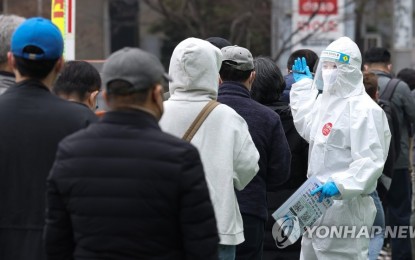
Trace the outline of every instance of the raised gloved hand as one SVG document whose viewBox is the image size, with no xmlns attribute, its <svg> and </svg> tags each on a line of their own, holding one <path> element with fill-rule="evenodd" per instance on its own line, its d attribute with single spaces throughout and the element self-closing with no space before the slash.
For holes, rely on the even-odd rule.
<svg viewBox="0 0 415 260">
<path fill-rule="evenodd" d="M 307 65 L 306 60 L 303 56 L 302 58 L 298 58 L 294 61 L 294 65 L 292 67 L 293 76 L 296 83 L 297 82 L 306 78 L 313 79 L 313 78 L 308 66 Z"/>
<path fill-rule="evenodd" d="M 340 194 L 340 193 L 337 187 L 334 182 L 330 181 L 328 182 L 327 182 L 323 185 L 315 189 L 310 193 L 312 196 L 319 192 L 320 192 L 318 201 L 322 203 L 323 199 L 327 198 Z"/>
</svg>

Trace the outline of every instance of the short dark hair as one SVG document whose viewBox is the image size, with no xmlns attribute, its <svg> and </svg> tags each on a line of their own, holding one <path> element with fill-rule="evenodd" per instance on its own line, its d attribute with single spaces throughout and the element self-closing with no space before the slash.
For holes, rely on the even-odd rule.
<svg viewBox="0 0 415 260">
<path fill-rule="evenodd" d="M 219 72 L 220 76 L 223 81 L 228 81 L 243 82 L 247 80 L 250 76 L 253 70 L 242 71 L 237 69 L 226 63 L 231 61 L 224 61 L 226 62 L 222 62 L 222 64 L 221 68 Z"/>
<path fill-rule="evenodd" d="M 409 86 L 411 90 L 414 90 L 415 88 L 415 70 L 411 68 L 405 68 L 398 72 L 397 77 L 398 78 L 405 82 Z"/>
<path fill-rule="evenodd" d="M 59 58 L 52 60 L 31 60 L 15 56 L 16 65 L 17 69 L 22 76 L 40 80 L 41 80 L 47 77 L 54 67 Z M 42 54 L 43 52 L 41 49 L 35 46 L 28 46 L 24 48 L 25 52 L 37 54 Z"/>
<path fill-rule="evenodd" d="M 367 94 L 374 100 L 376 100 L 376 94 L 378 90 L 378 78 L 376 74 L 371 72 L 364 72 L 363 75 L 363 83 Z"/>
<path fill-rule="evenodd" d="M 113 80 L 108 83 L 106 87 L 107 91 L 108 98 L 111 99 L 117 99 L 122 98 L 124 103 L 133 104 L 141 104 L 145 102 L 147 97 L 148 93 L 154 86 L 152 87 L 136 90 L 132 84 L 124 80 Z"/>
<path fill-rule="evenodd" d="M 231 46 L 231 43 L 227 40 L 223 38 L 219 37 L 210 37 L 205 40 L 209 42 L 213 45 L 220 49 L 222 49 L 224 47 Z"/>
<path fill-rule="evenodd" d="M 373 47 L 364 52 L 364 64 L 378 63 L 389 64 L 390 64 L 391 60 L 391 55 L 389 51 L 385 48 L 381 47 Z"/>
<path fill-rule="evenodd" d="M 318 55 L 313 51 L 309 49 L 300 49 L 295 51 L 289 56 L 289 57 L 287 61 L 287 69 L 290 70 L 291 70 L 293 65 L 294 65 L 294 61 L 298 58 L 300 58 L 305 57 L 307 64 L 312 72 L 314 71 L 316 64 L 318 60 Z"/>
<path fill-rule="evenodd" d="M 256 75 L 255 79 L 252 85 L 251 92 L 251 97 L 258 102 L 265 105 L 271 104 L 274 102 L 278 101 L 282 92 L 285 88 L 285 81 L 280 69 L 272 59 L 268 57 L 258 57 L 254 59 Z"/>
<path fill-rule="evenodd" d="M 81 100 L 85 99 L 87 92 L 91 92 L 95 91 L 100 90 L 101 84 L 101 78 L 98 71 L 90 64 L 84 61 L 69 61 L 65 63 L 63 70 L 61 74 L 58 78 L 54 85 L 53 90 L 56 94 L 76 94 Z"/>
</svg>

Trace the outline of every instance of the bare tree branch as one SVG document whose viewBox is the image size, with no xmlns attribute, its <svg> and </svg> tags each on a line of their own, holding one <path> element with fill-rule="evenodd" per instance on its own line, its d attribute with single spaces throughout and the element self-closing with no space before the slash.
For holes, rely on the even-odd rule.
<svg viewBox="0 0 415 260">
<path fill-rule="evenodd" d="M 188 4 L 188 0 L 184 0 L 178 13 L 169 8 L 165 3 L 165 1 L 161 0 L 157 0 L 157 5 L 152 2 L 154 1 L 148 0 L 143 0 L 144 4 L 145 3 L 151 8 L 155 11 L 163 16 L 168 20 L 176 24 L 182 24 L 186 26 L 186 27 L 192 34 L 197 35 L 198 31 L 198 28 L 192 25 L 192 20 L 187 18 L 185 14 L 186 7 Z"/>
<path fill-rule="evenodd" d="M 206 29 L 202 20 L 202 16 L 200 12 L 198 11 L 201 9 L 196 6 L 196 1 L 192 0 L 191 0 L 189 1 L 188 2 L 189 14 L 193 21 L 197 26 L 199 30 L 198 30 L 202 38 L 206 38 Z"/>
<path fill-rule="evenodd" d="M 231 42 L 240 42 L 236 39 L 240 38 L 240 35 L 238 35 L 238 31 L 239 32 L 245 27 L 241 26 L 242 24 L 247 22 L 247 20 L 251 19 L 252 15 L 252 11 L 251 13 L 250 11 L 240 15 L 232 21 L 232 22 L 230 30 L 230 36 L 229 38 Z"/>
</svg>

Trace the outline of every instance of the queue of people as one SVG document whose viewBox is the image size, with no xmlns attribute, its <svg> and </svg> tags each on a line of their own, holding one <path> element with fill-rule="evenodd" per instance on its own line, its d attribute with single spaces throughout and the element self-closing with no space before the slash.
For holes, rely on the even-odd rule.
<svg viewBox="0 0 415 260">
<path fill-rule="evenodd" d="M 307 178 L 315 176 L 323 184 L 310 193 L 320 199 L 333 198 L 333 204 L 313 225 L 326 227 L 343 226 L 366 227 L 409 226 L 411 214 L 411 125 L 415 120 L 415 101 L 409 86 L 415 85 L 407 71 L 403 71 L 390 100 L 399 123 L 399 140 L 394 142 L 389 115 L 378 104 L 392 77 L 389 52 L 383 48 L 372 48 L 363 54 L 351 39 L 342 37 L 330 43 L 319 56 L 309 49 L 293 52 L 288 62 L 286 76 L 270 57 L 253 57 L 249 50 L 218 37 L 183 39 L 172 52 L 168 73 L 155 55 L 134 47 L 126 47 L 111 54 L 105 62 L 101 74 L 86 61 L 63 61 L 63 40 L 58 28 L 47 19 L 37 17 L 26 19 L 14 16 L 0 16 L 0 40 L 11 44 L 0 49 L 0 98 L 0 177 L 0 259 L 221 259 L 377 259 L 385 243 L 391 243 L 393 259 L 411 259 L 411 241 L 409 237 L 386 239 L 380 231 L 375 238 L 348 236 L 340 238 L 304 235 L 295 245 L 277 249 L 271 231 L 274 221 L 271 214 L 288 199 Z M 378 195 L 377 190 L 388 158 L 391 163 L 390 186 Z M 100 91 L 109 109 L 99 117 L 94 113 Z M 397 141 L 399 149 L 391 160 L 391 148 Z"/>
</svg>

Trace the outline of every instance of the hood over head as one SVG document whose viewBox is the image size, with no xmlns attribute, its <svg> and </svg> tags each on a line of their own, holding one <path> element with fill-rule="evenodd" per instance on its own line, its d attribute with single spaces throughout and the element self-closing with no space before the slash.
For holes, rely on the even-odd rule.
<svg viewBox="0 0 415 260">
<path fill-rule="evenodd" d="M 169 72 L 173 81 L 169 83 L 170 99 L 173 100 L 208 100 L 217 98 L 219 82 L 219 72 L 222 61 L 222 54 L 219 49 L 207 41 L 196 38 L 188 38 L 178 44 L 174 50 L 170 61 Z"/>
<path fill-rule="evenodd" d="M 323 94 L 327 93 L 344 98 L 360 94 L 364 92 L 363 77 L 361 70 L 362 58 L 361 53 L 357 45 L 349 37 L 341 37 L 330 44 L 327 47 L 321 54 L 315 78 L 314 83 L 318 89 L 323 89 Z M 332 85 L 322 87 L 322 72 L 323 63 L 328 61 L 336 63 L 337 69 L 337 74 L 336 79 Z"/>
</svg>

